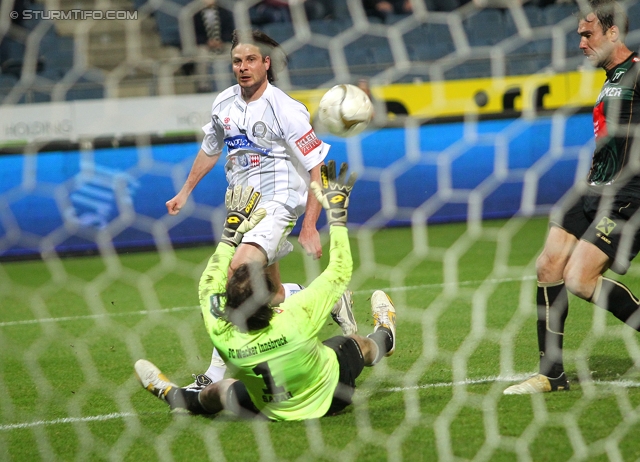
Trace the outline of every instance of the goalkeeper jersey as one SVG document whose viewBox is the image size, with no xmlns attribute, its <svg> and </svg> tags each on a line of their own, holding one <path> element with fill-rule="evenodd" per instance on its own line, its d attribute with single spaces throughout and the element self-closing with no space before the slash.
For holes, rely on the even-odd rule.
<svg viewBox="0 0 640 462">
<path fill-rule="evenodd" d="M 213 103 L 211 121 L 203 127 L 205 136 L 201 145 L 202 150 L 209 155 L 219 155 L 227 147 L 225 170 L 229 185 L 250 185 L 262 193 L 262 201 L 275 201 L 294 208 L 300 216 L 305 206 L 310 179 L 309 171 L 323 161 L 331 147 L 319 140 L 309 122 L 310 116 L 305 106 L 271 84 L 267 84 L 265 91 L 259 99 L 246 104 L 241 95 L 241 86 L 235 85 L 220 93 Z"/>
<path fill-rule="evenodd" d="M 248 333 L 242 332 L 222 318 L 227 270 L 235 250 L 226 244 L 220 244 L 211 258 L 201 280 L 199 289 L 201 306 L 206 328 L 215 346 L 232 374 L 244 383 L 255 406 L 268 417 L 275 420 L 297 420 L 323 417 L 330 406 L 339 376 L 339 369 L 335 352 L 321 343 L 317 336 L 336 302 L 346 289 L 352 270 L 352 260 L 346 227 L 332 226 L 330 230 L 330 261 L 326 270 L 305 289 L 289 297 L 278 307 L 268 327 L 261 330 Z"/>
</svg>

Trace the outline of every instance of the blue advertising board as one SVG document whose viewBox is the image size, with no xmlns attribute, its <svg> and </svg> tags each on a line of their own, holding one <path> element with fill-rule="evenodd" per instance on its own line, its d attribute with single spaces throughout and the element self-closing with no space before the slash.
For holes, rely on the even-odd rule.
<svg viewBox="0 0 640 462">
<path fill-rule="evenodd" d="M 537 118 L 533 120 L 517 119 L 423 125 L 415 128 L 388 128 L 370 131 L 355 139 L 322 138 L 332 145 L 328 158 L 340 163 L 348 160 L 360 177 L 352 194 L 349 217 L 351 224 L 365 226 L 392 226 L 409 224 L 417 210 L 430 224 L 466 220 L 469 213 L 486 218 L 509 217 L 522 212 L 525 190 L 535 192 L 530 204 L 538 211 L 555 203 L 575 182 L 579 156 L 589 156 L 593 137 L 590 116 L 578 114 L 564 119 Z M 198 143 L 185 143 L 79 151 L 0 156 L 0 257 L 17 257 L 52 252 L 94 251 L 101 246 L 127 248 L 212 242 L 217 239 L 224 215 L 222 207 L 226 183 L 222 161 L 204 178 L 193 192 L 191 202 L 175 217 L 167 215 L 165 202 L 175 195 L 184 182 L 199 147 Z"/>
</svg>

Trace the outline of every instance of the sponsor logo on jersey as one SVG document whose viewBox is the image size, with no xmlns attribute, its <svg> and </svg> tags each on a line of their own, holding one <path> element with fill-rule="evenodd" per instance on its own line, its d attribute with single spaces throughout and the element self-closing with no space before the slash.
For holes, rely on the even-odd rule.
<svg viewBox="0 0 640 462">
<path fill-rule="evenodd" d="M 321 141 L 317 137 L 313 129 L 312 129 L 304 135 L 298 140 L 295 143 L 298 148 L 305 156 L 321 145 Z"/>
<path fill-rule="evenodd" d="M 224 123 L 227 124 L 229 124 L 230 120 L 230 118 L 229 117 L 225 117 L 224 119 Z"/>
<path fill-rule="evenodd" d="M 262 398 L 263 402 L 268 403 L 277 403 L 285 401 L 293 397 L 292 393 L 289 391 L 284 391 L 286 392 L 269 395 L 262 395 Z"/>
<path fill-rule="evenodd" d="M 264 122 L 260 121 L 259 121 L 254 124 L 252 129 L 252 133 L 255 138 L 264 138 L 267 132 L 267 128 Z"/>
<path fill-rule="evenodd" d="M 225 143 L 229 150 L 234 150 L 240 149 L 250 151 L 264 155 L 269 155 L 269 150 L 258 145 L 248 139 L 246 135 L 242 134 L 236 136 L 225 138 Z M 242 166 L 246 166 L 249 162 L 245 160 L 246 164 Z"/>
<path fill-rule="evenodd" d="M 603 98 L 608 97 L 618 97 L 622 96 L 622 88 L 616 87 L 607 87 L 603 88 L 599 96 L 598 97 L 598 102 L 602 101 Z"/>
<path fill-rule="evenodd" d="M 222 317 L 224 313 L 221 308 L 222 305 L 221 298 L 224 297 L 224 294 L 217 293 L 211 295 L 209 301 L 210 299 L 210 312 L 213 317 L 217 319 Z"/>
<path fill-rule="evenodd" d="M 262 343 L 258 343 L 258 348 L 260 353 L 272 350 L 283 346 L 289 343 L 284 335 L 282 335 L 278 338 L 274 339 L 270 339 L 266 342 Z"/>
<path fill-rule="evenodd" d="M 616 71 L 612 79 L 611 78 L 611 83 L 615 84 L 619 82 L 626 71 L 625 69 L 621 69 Z"/>
</svg>

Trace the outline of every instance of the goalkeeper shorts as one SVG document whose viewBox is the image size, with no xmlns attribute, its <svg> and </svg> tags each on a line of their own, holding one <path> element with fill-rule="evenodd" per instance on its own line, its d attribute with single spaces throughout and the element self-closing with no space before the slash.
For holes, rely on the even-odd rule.
<svg viewBox="0 0 640 462">
<path fill-rule="evenodd" d="M 329 409 L 325 415 L 328 416 L 336 414 L 351 404 L 356 385 L 355 380 L 361 373 L 365 364 L 362 352 L 356 340 L 350 337 L 341 336 L 337 336 L 328 339 L 323 342 L 324 345 L 332 349 L 336 354 L 339 365 L 339 380 L 335 390 L 332 402 Z"/>
</svg>

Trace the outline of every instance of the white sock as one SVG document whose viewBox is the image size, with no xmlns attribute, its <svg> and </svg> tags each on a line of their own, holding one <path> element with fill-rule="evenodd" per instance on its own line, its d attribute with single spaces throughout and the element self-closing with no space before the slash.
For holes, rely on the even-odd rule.
<svg viewBox="0 0 640 462">
<path fill-rule="evenodd" d="M 214 382 L 218 382 L 224 378 L 224 374 L 226 370 L 226 366 L 224 363 L 217 350 L 214 347 L 212 354 L 211 362 L 209 367 L 205 373 L 206 376 Z"/>
<path fill-rule="evenodd" d="M 299 292 L 304 289 L 304 286 L 294 283 L 283 283 L 282 285 L 284 289 L 284 297 L 285 299 L 292 295 Z"/>
</svg>

